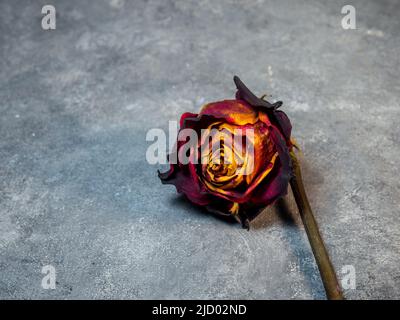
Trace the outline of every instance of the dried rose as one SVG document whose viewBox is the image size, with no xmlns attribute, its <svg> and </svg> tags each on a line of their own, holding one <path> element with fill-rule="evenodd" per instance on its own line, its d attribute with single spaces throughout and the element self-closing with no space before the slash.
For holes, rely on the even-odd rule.
<svg viewBox="0 0 400 320">
<path fill-rule="evenodd" d="M 185 113 L 181 116 L 179 133 L 187 129 L 193 129 L 198 135 L 188 148 L 185 141 L 178 139 L 176 147 L 177 153 L 172 157 L 178 161 L 174 164 L 169 156 L 170 170 L 164 173 L 158 173 L 163 184 L 173 184 L 179 193 L 183 193 L 192 202 L 201 206 L 206 206 L 209 211 L 225 215 L 231 215 L 247 227 L 249 220 L 253 219 L 262 209 L 287 193 L 288 184 L 292 174 L 292 167 L 290 153 L 292 146 L 290 138 L 291 132 L 291 124 L 285 113 L 278 110 L 282 103 L 278 102 L 272 104 L 263 99 L 257 97 L 235 76 L 234 81 L 238 89 L 235 100 L 226 100 L 207 104 L 203 106 L 199 114 Z M 181 161 L 180 155 L 190 150 L 189 161 Z M 205 136 L 204 132 L 211 133 L 212 142 Z M 251 130 L 251 139 L 242 139 Z M 243 146 L 244 140 L 251 145 Z M 213 146 L 217 141 L 220 146 Z M 227 139 L 231 133 L 232 140 Z M 242 135 L 239 139 L 237 131 Z M 242 145 L 237 144 L 239 140 Z"/>
</svg>

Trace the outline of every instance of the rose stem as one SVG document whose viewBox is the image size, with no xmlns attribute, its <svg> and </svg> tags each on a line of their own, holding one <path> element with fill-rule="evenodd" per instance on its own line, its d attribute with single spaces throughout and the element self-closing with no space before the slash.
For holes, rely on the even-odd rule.
<svg viewBox="0 0 400 320">
<path fill-rule="evenodd" d="M 291 178 L 290 183 L 296 203 L 306 231 L 312 250 L 318 266 L 323 284 L 325 289 L 328 300 L 340 300 L 344 299 L 342 292 L 337 279 L 336 274 L 320 234 L 317 223 L 315 219 L 306 194 L 302 180 L 300 166 L 296 156 L 292 150 L 291 155 L 293 166 L 294 176 Z"/>
</svg>

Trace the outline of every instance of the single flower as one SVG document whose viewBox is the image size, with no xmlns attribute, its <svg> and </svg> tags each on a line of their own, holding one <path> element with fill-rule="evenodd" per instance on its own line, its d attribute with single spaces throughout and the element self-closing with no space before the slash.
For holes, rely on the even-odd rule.
<svg viewBox="0 0 400 320">
<path fill-rule="evenodd" d="M 279 110 L 281 102 L 272 104 L 255 96 L 241 81 L 238 77 L 234 77 L 234 81 L 237 87 L 236 99 L 209 103 L 203 106 L 199 114 L 185 113 L 181 116 L 179 136 L 185 130 L 190 129 L 197 133 L 194 140 L 190 141 L 189 148 L 185 139 L 178 139 L 176 146 L 176 153 L 173 157 L 169 157 L 171 163 L 169 171 L 158 174 L 163 184 L 174 184 L 178 192 L 183 194 L 192 202 L 198 205 L 207 207 L 209 211 L 224 215 L 231 215 L 248 228 L 248 222 L 254 218 L 262 209 L 287 193 L 289 181 L 292 176 L 292 166 L 290 154 L 292 147 L 291 138 L 291 124 L 285 113 Z M 188 161 L 182 161 L 182 156 L 189 152 Z"/>
<path fill-rule="evenodd" d="M 291 124 L 285 113 L 277 110 L 282 105 L 280 101 L 273 104 L 255 96 L 235 75 L 234 80 L 237 87 L 236 99 L 205 104 L 199 114 L 185 113 L 181 116 L 180 125 L 175 154 L 170 155 L 170 170 L 164 173 L 158 173 L 162 183 L 175 185 L 178 192 L 185 194 L 188 199 L 197 205 L 206 206 L 210 211 L 235 217 L 247 229 L 250 221 L 265 207 L 286 194 L 289 182 L 321 275 L 328 299 L 344 299 L 343 295 L 327 250 L 322 239 L 302 182 L 300 166 L 294 150 L 291 138 Z M 189 141 L 179 138 L 188 129 L 195 133 Z"/>
</svg>

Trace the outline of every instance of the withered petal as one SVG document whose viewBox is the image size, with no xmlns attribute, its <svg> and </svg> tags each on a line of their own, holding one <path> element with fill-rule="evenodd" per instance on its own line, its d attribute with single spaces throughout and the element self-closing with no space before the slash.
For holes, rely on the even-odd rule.
<svg viewBox="0 0 400 320">
<path fill-rule="evenodd" d="M 238 76 L 234 76 L 234 82 L 238 90 L 236 94 L 236 98 L 246 101 L 250 106 L 259 107 L 264 107 L 268 109 L 274 109 L 273 105 L 267 101 L 259 98 L 250 91 L 247 87 L 240 79 Z"/>
<path fill-rule="evenodd" d="M 188 172 L 181 170 L 175 165 L 171 165 L 170 170 L 164 173 L 158 171 L 158 175 L 161 180 L 162 184 L 171 184 L 175 186 L 178 193 L 182 193 L 191 201 L 196 204 L 201 205 L 207 205 L 211 202 L 209 196 L 204 188 L 199 182 L 197 177 L 193 177 L 191 170 Z"/>
<path fill-rule="evenodd" d="M 260 112 L 261 111 L 265 110 L 268 116 L 270 121 L 277 125 L 280 130 L 284 136 L 286 141 L 289 146 L 291 145 L 290 140 L 291 131 L 292 127 L 290 121 L 287 116 L 283 111 L 276 110 L 282 105 L 282 101 L 278 101 L 272 104 L 267 101 L 257 97 L 256 95 L 251 92 L 237 76 L 234 76 L 234 81 L 236 85 L 238 90 L 236 94 L 237 99 L 241 99 L 246 101 L 250 106 L 257 108 L 261 108 Z"/>
<path fill-rule="evenodd" d="M 197 118 L 198 114 L 187 112 L 186 112 L 182 114 L 180 120 L 180 128 L 184 128 L 185 126 L 185 121 L 186 119 Z"/>
<path fill-rule="evenodd" d="M 274 111 L 274 115 L 277 122 L 281 130 L 281 131 L 285 138 L 287 142 L 290 141 L 292 126 L 289 119 L 286 114 L 282 111 Z"/>
<path fill-rule="evenodd" d="M 271 137 L 274 141 L 279 155 L 279 161 L 278 172 L 274 175 L 272 180 L 268 179 L 262 182 L 257 188 L 254 193 L 251 201 L 255 204 L 266 206 L 272 203 L 279 198 L 287 194 L 287 190 L 288 186 L 292 173 L 292 165 L 290 155 L 288 149 L 285 144 L 285 142 L 277 128 L 273 127 L 271 133 Z"/>
<path fill-rule="evenodd" d="M 211 116 L 217 119 L 223 119 L 229 123 L 239 125 L 254 124 L 258 119 L 256 110 L 243 101 L 237 100 L 225 100 L 220 102 L 210 103 L 205 105 L 200 112 L 199 116 Z"/>
</svg>

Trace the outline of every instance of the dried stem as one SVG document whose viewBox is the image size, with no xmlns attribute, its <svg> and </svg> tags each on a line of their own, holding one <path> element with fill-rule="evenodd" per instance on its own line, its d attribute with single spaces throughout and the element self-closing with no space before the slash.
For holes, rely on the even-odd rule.
<svg viewBox="0 0 400 320">
<path fill-rule="evenodd" d="M 291 155 L 293 165 L 294 175 L 290 181 L 290 183 L 297 206 L 305 228 L 310 244 L 320 272 L 321 278 L 324 285 L 327 297 L 330 300 L 340 300 L 344 299 L 342 292 L 337 279 L 336 274 L 320 234 L 317 223 L 314 217 L 308 200 L 306 194 L 302 180 L 300 167 L 296 156 L 292 150 Z"/>
</svg>

